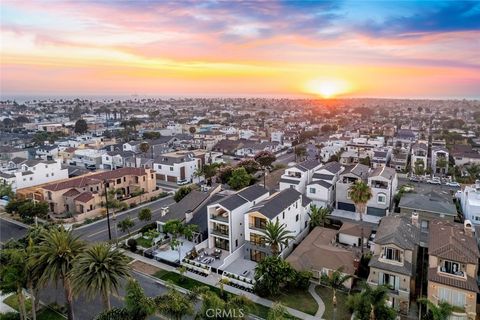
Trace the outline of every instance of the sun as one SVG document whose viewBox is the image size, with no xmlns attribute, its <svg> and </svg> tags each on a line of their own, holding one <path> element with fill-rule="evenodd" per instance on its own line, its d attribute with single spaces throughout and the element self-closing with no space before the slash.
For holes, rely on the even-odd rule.
<svg viewBox="0 0 480 320">
<path fill-rule="evenodd" d="M 347 82 L 343 80 L 335 79 L 314 79 L 306 82 L 305 88 L 308 93 L 318 95 L 326 99 L 334 97 L 345 93 L 349 91 L 349 86 Z"/>
</svg>

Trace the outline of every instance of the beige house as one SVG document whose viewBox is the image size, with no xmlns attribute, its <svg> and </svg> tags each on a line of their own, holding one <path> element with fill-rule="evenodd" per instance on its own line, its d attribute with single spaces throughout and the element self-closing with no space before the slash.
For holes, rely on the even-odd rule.
<svg viewBox="0 0 480 320">
<path fill-rule="evenodd" d="M 117 198 L 128 203 L 137 203 L 146 201 L 156 194 L 156 179 L 154 171 L 140 168 L 122 168 L 116 170 L 85 175 L 76 178 L 63 180 L 53 183 L 45 184 L 37 189 L 43 196 L 43 200 L 49 203 L 50 211 L 55 215 L 62 215 L 67 213 L 74 214 L 81 214 L 94 211 L 100 213 L 105 197 L 105 185 L 109 191 L 113 188 L 117 191 Z"/>
<path fill-rule="evenodd" d="M 471 224 L 467 220 L 464 225 L 445 221 L 438 220 L 432 222 L 429 237 L 428 299 L 434 303 L 445 301 L 454 306 L 455 309 L 450 319 L 461 320 L 476 319 L 476 305 L 478 289 L 477 276 L 478 260 L 480 256 L 477 244 L 473 235 Z"/>
<path fill-rule="evenodd" d="M 415 280 L 416 260 L 420 233 L 419 228 L 406 218 L 398 216 L 387 216 L 381 219 L 376 235 L 374 243 L 374 252 L 369 264 L 370 271 L 367 283 L 372 286 L 385 285 L 389 287 L 389 293 L 388 291 L 390 305 L 396 309 L 401 313 L 406 314 L 409 310 L 412 292 L 414 292 L 415 284 Z"/>
</svg>

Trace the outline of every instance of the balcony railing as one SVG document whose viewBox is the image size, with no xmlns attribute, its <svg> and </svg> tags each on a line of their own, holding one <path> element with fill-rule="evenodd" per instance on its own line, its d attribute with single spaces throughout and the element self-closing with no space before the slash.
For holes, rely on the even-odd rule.
<svg viewBox="0 0 480 320">
<path fill-rule="evenodd" d="M 266 225 L 262 225 L 254 224 L 250 223 L 249 226 L 250 229 L 264 231 L 266 227 Z"/>
<path fill-rule="evenodd" d="M 212 229 L 210 232 L 214 235 L 223 237 L 228 238 L 229 238 L 229 232 L 225 230 L 217 229 Z"/>
<path fill-rule="evenodd" d="M 220 215 L 211 215 L 211 219 L 216 220 L 221 222 L 225 222 L 228 223 L 229 221 L 228 216 L 224 217 L 226 216 Z"/>
<path fill-rule="evenodd" d="M 265 243 L 250 241 L 250 244 L 255 247 L 265 248 L 268 246 Z"/>
</svg>

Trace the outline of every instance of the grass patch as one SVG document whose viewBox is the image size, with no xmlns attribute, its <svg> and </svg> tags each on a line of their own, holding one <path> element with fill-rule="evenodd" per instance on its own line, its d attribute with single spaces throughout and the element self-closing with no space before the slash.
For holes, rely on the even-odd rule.
<svg viewBox="0 0 480 320">
<path fill-rule="evenodd" d="M 290 291 L 286 293 L 283 293 L 279 296 L 274 299 L 276 301 L 287 307 L 298 310 L 311 315 L 315 315 L 318 309 L 318 304 L 308 291 L 298 290 Z M 326 317 L 327 320 L 331 318 Z"/>
<path fill-rule="evenodd" d="M 37 320 L 64 320 L 67 318 L 60 314 L 48 308 L 43 308 L 37 312 Z M 4 299 L 4 303 L 11 307 L 17 311 L 19 311 L 19 305 L 17 297 L 17 294 L 14 294 Z M 28 298 L 25 302 L 26 309 L 28 313 L 30 313 L 32 308 L 31 300 Z"/>
<path fill-rule="evenodd" d="M 325 305 L 325 311 L 322 318 L 329 319 L 333 319 L 333 305 L 332 303 L 333 293 L 332 289 L 325 287 L 321 286 L 317 286 L 315 289 L 317 293 L 322 299 Z M 351 319 L 351 314 L 347 308 L 346 303 L 348 298 L 348 294 L 341 292 L 337 290 L 337 308 L 336 319 Z"/>
<path fill-rule="evenodd" d="M 64 320 L 67 318 L 60 314 L 48 308 L 45 308 L 41 310 L 40 311 L 37 315 L 37 319 L 40 320 Z"/>
<path fill-rule="evenodd" d="M 143 247 L 147 249 L 151 247 L 152 247 L 153 243 L 152 244 L 152 239 L 146 239 L 142 237 L 140 237 L 136 239 L 138 245 Z"/>
<path fill-rule="evenodd" d="M 20 310 L 17 294 L 13 294 L 11 295 L 5 299 L 4 298 L 4 303 L 6 304 L 17 311 L 19 311 Z M 27 312 L 30 312 L 32 307 L 31 302 L 31 300 L 25 297 L 25 305 Z"/>
</svg>

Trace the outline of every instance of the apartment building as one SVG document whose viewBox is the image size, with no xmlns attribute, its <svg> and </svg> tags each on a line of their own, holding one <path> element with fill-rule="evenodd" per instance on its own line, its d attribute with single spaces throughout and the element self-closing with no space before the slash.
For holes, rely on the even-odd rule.
<svg viewBox="0 0 480 320">
<path fill-rule="evenodd" d="M 105 187 L 109 189 L 115 189 L 119 200 L 138 203 L 150 199 L 156 190 L 156 178 L 153 170 L 148 170 L 137 168 L 122 168 L 116 170 L 85 175 L 40 186 L 38 190 L 44 200 L 48 202 L 51 212 L 55 215 L 61 215 L 67 212 L 74 214 L 79 214 L 94 211 L 99 213 L 104 199 Z M 129 200 L 136 195 L 140 195 L 138 199 Z"/>
<path fill-rule="evenodd" d="M 477 243 L 473 235 L 473 230 L 471 224 L 466 220 L 464 225 L 450 222 L 437 220 L 431 223 L 431 229 L 428 240 L 429 251 L 428 288 L 428 299 L 436 304 L 444 300 L 455 307 L 455 308 L 450 318 L 459 320 L 476 319 L 477 294 L 479 292 L 477 280 L 478 263 L 480 256 Z"/>
<path fill-rule="evenodd" d="M 306 196 L 311 200 L 313 205 L 320 207 L 333 207 L 335 200 L 335 186 L 340 174 L 346 169 L 337 162 L 329 162 L 321 167 L 313 174 L 311 183 L 307 185 L 306 192 Z"/>
<path fill-rule="evenodd" d="M 246 188 L 221 200 L 220 202 L 207 206 L 208 218 L 208 247 L 222 249 L 232 253 L 245 243 L 245 233 L 244 216 L 251 208 L 269 196 L 269 192 L 264 188 L 258 185 L 254 185 Z"/>
<path fill-rule="evenodd" d="M 361 164 L 355 164 L 357 165 L 346 166 L 344 171 L 340 174 L 339 178 L 336 183 L 336 190 L 335 194 L 336 200 L 336 208 L 339 209 L 354 212 L 356 211 L 354 203 L 350 198 L 349 193 L 349 189 L 356 181 L 361 180 L 367 182 L 369 174 L 369 167 Z"/>
<path fill-rule="evenodd" d="M 311 182 L 314 174 L 322 165 L 318 160 L 307 160 L 296 165 L 292 167 L 287 168 L 284 173 L 281 177 L 279 185 L 279 190 L 284 190 L 288 188 L 292 188 L 296 190 L 301 193 L 305 193 L 306 186 Z"/>
<path fill-rule="evenodd" d="M 68 169 L 62 169 L 61 160 L 27 160 L 20 158 L 15 158 L 8 162 L 7 166 L 0 170 L 0 184 L 6 184 L 11 185 L 13 191 L 38 185 L 68 178 Z"/>
<path fill-rule="evenodd" d="M 390 288 L 388 292 L 389 300 L 389 304 L 403 314 L 408 313 L 410 306 L 411 296 L 415 289 L 416 260 L 417 256 L 420 233 L 418 227 L 411 222 L 408 218 L 397 216 L 388 216 L 382 218 L 379 225 L 374 242 L 374 248 L 373 255 L 369 263 L 370 271 L 367 282 L 371 286 L 386 285 Z"/>
<path fill-rule="evenodd" d="M 367 214 L 377 216 L 385 216 L 393 209 L 394 203 L 394 196 L 397 189 L 398 183 L 397 173 L 394 169 L 386 167 L 379 167 L 369 173 L 368 184 L 370 186 L 372 193 L 372 198 L 367 203 Z"/>
<path fill-rule="evenodd" d="M 280 248 L 280 255 L 284 257 L 293 250 L 293 245 L 300 242 L 308 233 L 308 227 L 310 204 L 310 200 L 293 188 L 288 188 L 274 194 L 260 202 L 253 207 L 244 215 L 245 237 L 246 242 L 245 255 L 244 259 L 249 259 L 256 262 L 260 261 L 265 257 L 272 254 L 270 248 L 266 246 L 264 233 L 265 227 L 268 221 L 274 222 L 277 221 L 287 229 L 295 238 L 285 247 Z"/>
</svg>

